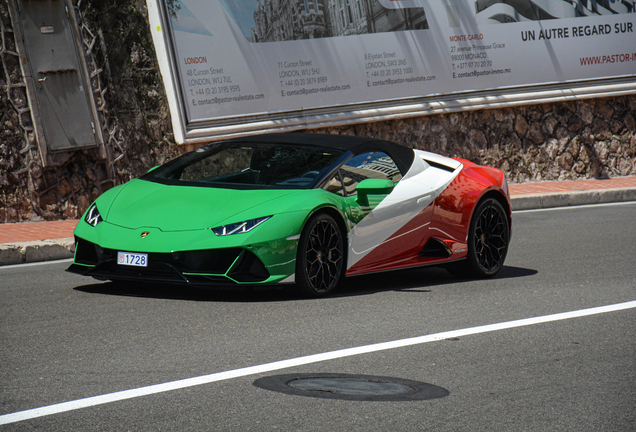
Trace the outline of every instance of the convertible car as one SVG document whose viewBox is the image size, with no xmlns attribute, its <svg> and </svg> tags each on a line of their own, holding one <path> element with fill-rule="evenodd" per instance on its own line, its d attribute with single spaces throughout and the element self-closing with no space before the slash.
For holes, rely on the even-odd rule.
<svg viewBox="0 0 636 432">
<path fill-rule="evenodd" d="M 102 280 L 139 280 L 214 286 L 268 284 L 294 284 L 308 296 L 328 295 L 344 277 L 430 265 L 445 265 L 450 271 L 473 277 L 491 277 L 503 267 L 511 233 L 511 209 L 506 180 L 502 171 L 460 159 L 450 158 L 380 140 L 353 136 L 313 134 L 272 134 L 230 140 L 207 145 L 153 169 L 139 178 L 105 192 L 88 209 L 75 230 L 76 253 L 68 271 Z"/>
</svg>

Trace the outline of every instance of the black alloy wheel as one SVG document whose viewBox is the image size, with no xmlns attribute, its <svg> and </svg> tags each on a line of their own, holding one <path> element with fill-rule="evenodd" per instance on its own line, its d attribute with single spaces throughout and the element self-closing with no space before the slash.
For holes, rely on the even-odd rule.
<svg viewBox="0 0 636 432">
<path fill-rule="evenodd" d="M 303 293 L 312 297 L 324 297 L 334 290 L 344 273 L 344 244 L 342 232 L 333 217 L 325 213 L 319 213 L 312 216 L 303 229 L 299 243 L 296 265 L 296 283 Z"/>
<path fill-rule="evenodd" d="M 468 241 L 468 269 L 472 275 L 480 277 L 491 277 L 498 273 L 503 266 L 508 249 L 510 232 L 509 227 L 509 220 L 503 207 L 496 199 L 490 198 L 479 203 L 471 221 Z"/>
</svg>

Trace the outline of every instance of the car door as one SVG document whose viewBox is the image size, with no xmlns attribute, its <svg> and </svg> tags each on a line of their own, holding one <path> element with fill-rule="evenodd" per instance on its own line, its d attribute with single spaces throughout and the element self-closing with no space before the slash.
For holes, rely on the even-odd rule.
<svg viewBox="0 0 636 432">
<path fill-rule="evenodd" d="M 449 166 L 441 170 L 439 162 L 425 159 L 436 155 L 416 150 L 416 156 L 410 169 L 402 176 L 393 160 L 387 155 L 380 152 L 368 152 L 354 158 L 341 167 L 341 172 L 367 176 L 349 185 L 352 195 L 346 198 L 350 208 L 353 225 L 348 235 L 349 248 L 347 268 L 347 274 L 353 274 L 373 271 L 373 265 L 394 261 L 398 267 L 400 262 L 417 255 L 428 236 L 428 227 L 431 221 L 434 200 L 455 177 L 461 169 L 461 163 L 447 158 L 443 159 Z M 365 185 L 362 181 L 371 178 L 393 181 L 393 187 L 385 192 L 368 197 L 369 205 L 365 206 L 365 201 L 361 202 L 360 187 Z M 346 175 L 343 181 L 346 189 Z"/>
</svg>

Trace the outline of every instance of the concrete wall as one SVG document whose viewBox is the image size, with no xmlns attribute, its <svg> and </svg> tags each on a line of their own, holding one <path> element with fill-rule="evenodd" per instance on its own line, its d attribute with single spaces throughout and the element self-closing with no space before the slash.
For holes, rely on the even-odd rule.
<svg viewBox="0 0 636 432">
<path fill-rule="evenodd" d="M 147 21 L 146 5 L 143 0 L 73 1 L 100 119 L 100 125 L 106 144 L 106 158 L 87 151 L 70 152 L 56 158 L 56 165 L 43 164 L 34 137 L 20 55 L 17 50 L 9 3 L 17 0 L 0 0 L 0 165 L 0 222 L 78 218 L 98 195 L 191 148 L 174 144 L 165 93 L 158 69 Z M 636 95 L 450 114 L 315 130 L 319 132 L 360 135 L 387 139 L 409 146 L 467 159 L 504 169 L 511 183 L 531 181 L 636 175 Z"/>
</svg>

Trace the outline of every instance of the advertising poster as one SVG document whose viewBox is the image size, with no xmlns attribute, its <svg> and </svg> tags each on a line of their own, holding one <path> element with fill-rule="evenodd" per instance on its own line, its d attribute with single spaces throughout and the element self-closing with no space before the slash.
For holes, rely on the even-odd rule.
<svg viewBox="0 0 636 432">
<path fill-rule="evenodd" d="M 636 2 L 630 0 L 214 0 L 156 0 L 160 12 L 163 38 L 171 51 L 171 69 L 185 128 L 192 129 L 264 119 L 283 125 L 309 113 L 323 113 L 324 121 L 338 113 L 355 111 L 355 107 L 393 105 L 426 97 L 553 85 L 561 89 L 580 82 L 634 77 L 636 73 Z"/>
</svg>

